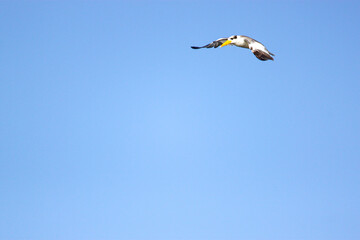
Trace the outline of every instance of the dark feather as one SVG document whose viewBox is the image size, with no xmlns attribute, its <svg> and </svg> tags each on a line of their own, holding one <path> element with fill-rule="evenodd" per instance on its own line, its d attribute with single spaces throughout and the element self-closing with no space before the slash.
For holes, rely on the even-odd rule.
<svg viewBox="0 0 360 240">
<path fill-rule="evenodd" d="M 220 46 L 225 42 L 227 41 L 227 38 L 223 38 L 219 39 L 215 41 L 213 41 L 213 42 L 201 47 L 191 46 L 192 49 L 210 48 L 216 48 Z"/>
<path fill-rule="evenodd" d="M 270 55 L 265 52 L 259 50 L 255 50 L 253 51 L 252 51 L 257 58 L 263 61 L 270 60 L 274 60 Z"/>
</svg>

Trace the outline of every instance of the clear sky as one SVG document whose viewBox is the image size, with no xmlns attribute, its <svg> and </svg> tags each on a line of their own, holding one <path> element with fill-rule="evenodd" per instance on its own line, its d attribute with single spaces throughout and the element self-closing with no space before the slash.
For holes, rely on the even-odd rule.
<svg viewBox="0 0 360 240">
<path fill-rule="evenodd" d="M 0 1 L 0 239 L 41 239 L 200 240 L 360 240 L 360 1 L 165 1 Z M 194 50 L 189 46 L 203 45 L 219 38 L 235 34 L 250 36 L 262 42 L 275 55 L 275 61 L 260 62 L 249 50 L 234 47 Z"/>
</svg>

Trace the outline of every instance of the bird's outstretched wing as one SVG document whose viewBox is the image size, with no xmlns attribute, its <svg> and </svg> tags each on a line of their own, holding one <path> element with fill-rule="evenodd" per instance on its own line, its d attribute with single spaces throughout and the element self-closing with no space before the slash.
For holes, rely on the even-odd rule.
<svg viewBox="0 0 360 240">
<path fill-rule="evenodd" d="M 273 57 L 269 56 L 271 55 L 266 52 L 259 50 L 254 49 L 256 50 L 251 50 L 256 57 L 260 60 L 264 61 L 269 60 L 274 60 Z"/>
<path fill-rule="evenodd" d="M 247 37 L 248 38 L 244 40 L 248 43 L 249 48 L 258 59 L 263 61 L 270 60 L 274 60 L 272 56 L 274 56 L 275 55 L 270 52 L 269 52 L 263 44 L 251 38 Z"/>
<path fill-rule="evenodd" d="M 213 42 L 201 47 L 191 46 L 192 49 L 209 48 L 216 48 L 220 46 L 229 39 L 227 38 L 220 38 L 220 39 L 213 41 Z"/>
</svg>

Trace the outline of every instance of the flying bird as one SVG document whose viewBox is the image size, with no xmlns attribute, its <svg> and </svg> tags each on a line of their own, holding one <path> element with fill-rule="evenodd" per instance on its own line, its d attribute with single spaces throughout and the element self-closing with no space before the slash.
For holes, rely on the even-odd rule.
<svg viewBox="0 0 360 240">
<path fill-rule="evenodd" d="M 192 49 L 208 48 L 212 48 L 223 47 L 227 45 L 233 45 L 239 47 L 246 48 L 250 49 L 255 56 L 259 59 L 263 61 L 270 60 L 274 60 L 272 56 L 276 56 L 275 55 L 268 51 L 265 46 L 261 43 L 252 38 L 246 36 L 240 35 L 234 35 L 228 38 L 221 38 L 210 43 L 204 46 L 200 47 L 191 46 Z"/>
</svg>

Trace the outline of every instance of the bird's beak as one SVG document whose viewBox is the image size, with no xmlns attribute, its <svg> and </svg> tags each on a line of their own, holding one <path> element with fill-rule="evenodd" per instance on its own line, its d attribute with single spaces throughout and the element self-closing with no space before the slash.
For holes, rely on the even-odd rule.
<svg viewBox="0 0 360 240">
<path fill-rule="evenodd" d="M 220 47 L 223 47 L 231 43 L 231 40 L 227 40 L 227 41 L 223 43 Z"/>
</svg>

